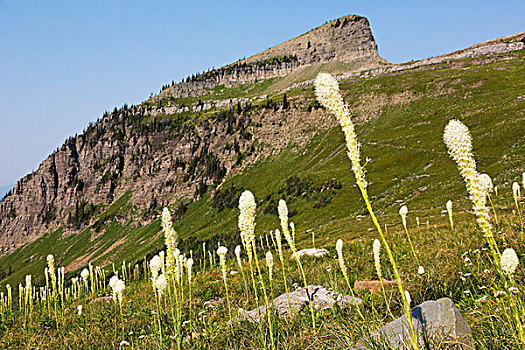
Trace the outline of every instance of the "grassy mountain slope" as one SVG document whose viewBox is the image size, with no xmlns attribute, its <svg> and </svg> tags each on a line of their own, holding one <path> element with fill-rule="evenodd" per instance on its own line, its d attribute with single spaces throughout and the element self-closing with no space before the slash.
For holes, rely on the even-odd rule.
<svg viewBox="0 0 525 350">
<path fill-rule="evenodd" d="M 438 65 L 425 69 L 342 82 L 343 93 L 358 122 L 357 131 L 362 147 L 363 158 L 371 158 L 366 166 L 369 190 L 376 209 L 386 223 L 397 223 L 399 206 L 407 203 L 411 215 L 434 224 L 442 214 L 445 202 L 451 198 L 464 211 L 463 216 L 472 218 L 464 212 L 470 209 L 463 183 L 441 140 L 443 128 L 449 119 L 458 118 L 470 127 L 480 171 L 489 173 L 502 193 L 509 194 L 511 182 L 518 179 L 524 167 L 525 151 L 524 81 L 523 50 L 495 62 L 480 65 L 468 59 L 459 61 L 457 65 Z M 203 241 L 214 247 L 217 240 L 232 247 L 238 240 L 236 200 L 242 189 L 250 189 L 258 201 L 257 233 L 262 234 L 279 226 L 275 206 L 279 198 L 286 198 L 298 231 L 299 246 L 306 245 L 313 229 L 318 241 L 343 237 L 346 241 L 376 236 L 369 232 L 372 226 L 355 186 L 340 128 L 335 128 L 321 131 L 302 148 L 291 143 L 287 148 L 256 163 L 222 184 L 218 194 L 207 193 L 203 198 L 188 204 L 187 211 L 175 225 L 181 239 L 181 248 L 186 251 L 193 250 L 194 256 L 200 256 Z M 119 268 L 123 260 L 132 263 L 161 249 L 163 245 L 158 219 L 145 226 L 128 218 L 133 210 L 128 193 L 101 214 L 103 224 L 95 230 L 89 227 L 80 234 L 62 238 L 60 230 L 45 236 L 0 259 L 1 282 L 17 285 L 26 274 L 33 274 L 37 285 L 42 283 L 42 272 L 47 254 L 54 253 L 59 265 L 68 266 L 69 273 L 75 275 L 90 261 L 95 265 L 105 266 L 109 271 L 112 262 Z M 314 101 L 312 86 L 288 91 L 289 101 L 303 108 Z M 231 91 L 225 89 L 221 94 L 242 96 L 242 90 L 235 86 Z M 501 204 L 499 210 L 510 212 L 513 206 Z M 228 195 L 233 184 L 237 190 Z"/>
</svg>

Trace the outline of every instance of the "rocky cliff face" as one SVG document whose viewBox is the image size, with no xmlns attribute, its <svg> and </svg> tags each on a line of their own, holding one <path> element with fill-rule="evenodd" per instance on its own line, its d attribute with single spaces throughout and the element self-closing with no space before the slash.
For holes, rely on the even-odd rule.
<svg viewBox="0 0 525 350">
<path fill-rule="evenodd" d="M 298 143 L 312 136 L 312 131 L 331 123 L 302 107 L 295 108 L 270 106 L 253 108 L 247 99 L 215 101 L 214 108 L 227 108 L 200 123 L 196 123 L 200 112 L 212 106 L 177 107 L 174 111 L 143 105 L 139 107 L 125 108 L 106 115 L 95 125 L 90 125 L 83 134 L 69 139 L 54 153 L 44 160 L 36 171 L 19 180 L 12 194 L 7 195 L 0 203 L 0 255 L 62 226 L 66 235 L 78 232 L 93 222 L 104 209 L 129 190 L 133 192 L 131 200 L 135 212 L 143 213 L 143 219 L 147 220 L 148 208 L 157 204 L 167 204 L 184 197 L 199 197 L 212 184 L 219 185 L 225 176 L 240 170 L 247 164 L 287 145 L 290 140 Z M 367 19 L 359 16 L 347 16 L 325 24 L 302 35 L 249 58 L 203 74 L 166 88 L 151 101 L 199 96 L 220 85 L 227 87 L 241 83 L 250 83 L 289 74 L 301 66 L 333 60 L 348 61 L 360 59 L 375 62 L 381 62 Z"/>
<path fill-rule="evenodd" d="M 385 61 L 378 54 L 377 45 L 374 39 L 367 19 L 359 16 L 349 15 L 327 23 L 304 34 L 258 54 L 221 68 L 202 74 L 170 87 L 161 92 L 159 98 L 183 98 L 199 96 L 220 85 L 227 87 L 237 84 L 251 83 L 268 79 L 287 75 L 297 68 L 305 65 L 333 60 L 348 62 L 358 60 L 367 61 L 370 65 Z"/>
<path fill-rule="evenodd" d="M 89 127 L 83 134 L 69 139 L 54 153 L 44 160 L 37 170 L 18 181 L 13 193 L 5 197 L 0 203 L 0 248 L 2 254 L 63 225 L 65 235 L 73 234 L 94 223 L 101 211 L 128 191 L 133 191 L 131 202 L 138 216 L 138 221 L 146 222 L 152 220 L 147 211 L 152 205 L 174 203 L 179 199 L 199 197 L 210 184 L 218 185 L 229 174 L 240 171 L 248 164 L 288 145 L 291 140 L 297 143 L 305 142 L 318 127 L 328 127 L 334 122 L 321 117 L 315 109 L 311 112 L 302 106 L 287 109 L 261 106 L 256 108 L 247 105 L 238 110 L 234 108 L 218 112 L 199 124 L 193 123 L 191 117 L 155 117 L 145 114 L 145 109 L 139 107 L 125 108 L 107 115 L 97 124 Z"/>
</svg>

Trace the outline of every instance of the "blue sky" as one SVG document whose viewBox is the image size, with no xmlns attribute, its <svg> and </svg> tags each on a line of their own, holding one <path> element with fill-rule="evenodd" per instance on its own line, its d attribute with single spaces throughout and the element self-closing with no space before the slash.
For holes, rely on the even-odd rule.
<svg viewBox="0 0 525 350">
<path fill-rule="evenodd" d="M 217 67 L 256 53 L 298 35 L 327 21 L 348 14 L 358 14 L 368 17 L 382 56 L 393 63 L 429 57 L 466 47 L 475 43 L 524 30 L 525 1 L 323 1 L 217 1 L 137 1 L 129 0 L 53 1 L 0 0 L 0 185 L 12 184 L 19 178 L 37 168 L 40 162 L 68 137 L 81 132 L 88 122 L 96 120 L 104 111 L 123 104 L 139 103 L 160 89 L 161 85 L 213 67 Z"/>
</svg>

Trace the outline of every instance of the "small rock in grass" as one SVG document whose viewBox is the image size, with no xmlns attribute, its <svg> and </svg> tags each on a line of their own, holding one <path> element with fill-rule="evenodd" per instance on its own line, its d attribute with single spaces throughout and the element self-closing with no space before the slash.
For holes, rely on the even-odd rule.
<svg viewBox="0 0 525 350">
<path fill-rule="evenodd" d="M 308 295 L 305 288 L 301 288 L 289 294 L 291 310 L 290 309 L 286 293 L 282 294 L 271 302 L 270 305 L 273 305 L 273 311 L 277 316 L 282 317 L 288 316 L 291 311 L 292 315 L 304 310 L 308 310 L 309 296 L 313 299 L 313 308 L 317 310 L 323 310 L 331 308 L 336 304 L 341 307 L 350 306 L 354 304 L 361 304 L 362 300 L 358 298 L 353 299 L 350 295 L 343 295 L 320 286 L 308 285 Z M 259 316 L 257 309 L 246 311 L 239 309 L 239 319 L 254 322 L 258 322 Z M 261 316 L 264 318 L 266 314 L 266 305 L 259 307 Z"/>
<path fill-rule="evenodd" d="M 328 250 L 327 250 L 323 248 L 311 248 L 307 249 L 303 249 L 297 252 L 298 257 L 301 258 L 303 255 L 317 257 L 323 257 L 329 254 Z M 291 259 L 295 259 L 295 254 L 291 255 Z"/>
<path fill-rule="evenodd" d="M 367 290 L 372 293 L 378 292 L 381 291 L 381 282 L 378 280 L 365 280 L 363 281 L 355 281 L 353 287 L 355 291 L 362 290 Z M 391 280 L 382 279 L 383 285 L 385 289 L 389 288 L 394 287 L 397 285 L 397 281 Z"/>
</svg>

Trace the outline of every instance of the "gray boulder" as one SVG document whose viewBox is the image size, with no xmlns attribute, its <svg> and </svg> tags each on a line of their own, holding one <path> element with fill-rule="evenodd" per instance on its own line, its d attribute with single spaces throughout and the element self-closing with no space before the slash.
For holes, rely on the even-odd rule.
<svg viewBox="0 0 525 350">
<path fill-rule="evenodd" d="M 465 350 L 474 348 L 471 329 L 466 323 L 458 308 L 454 304 L 452 300 L 448 298 L 442 298 L 436 301 L 426 301 L 412 309 L 411 313 L 415 328 L 418 333 L 418 338 L 421 349 L 460 349 Z M 408 322 L 405 315 L 387 324 L 370 336 L 359 342 L 358 349 L 393 349 L 398 350 L 410 348 L 410 334 Z"/>
<path fill-rule="evenodd" d="M 321 286 L 309 285 L 308 290 L 310 297 L 314 299 L 312 305 L 315 310 L 324 310 L 332 307 L 336 304 L 342 307 L 363 303 L 361 299 L 357 298 L 353 299 L 350 295 L 342 295 L 336 292 L 327 289 Z M 270 308 L 273 304 L 273 311 L 277 316 L 282 317 L 288 316 L 291 312 L 292 315 L 304 309 L 309 309 L 309 299 L 305 288 L 301 288 L 289 293 L 290 301 L 290 306 L 288 300 L 286 293 L 282 294 L 270 302 Z M 246 311 L 239 309 L 239 319 L 255 322 L 259 322 L 259 313 L 257 309 Z M 264 304 L 259 308 L 262 319 L 266 314 L 266 307 L 260 297 L 259 302 Z"/>
</svg>

